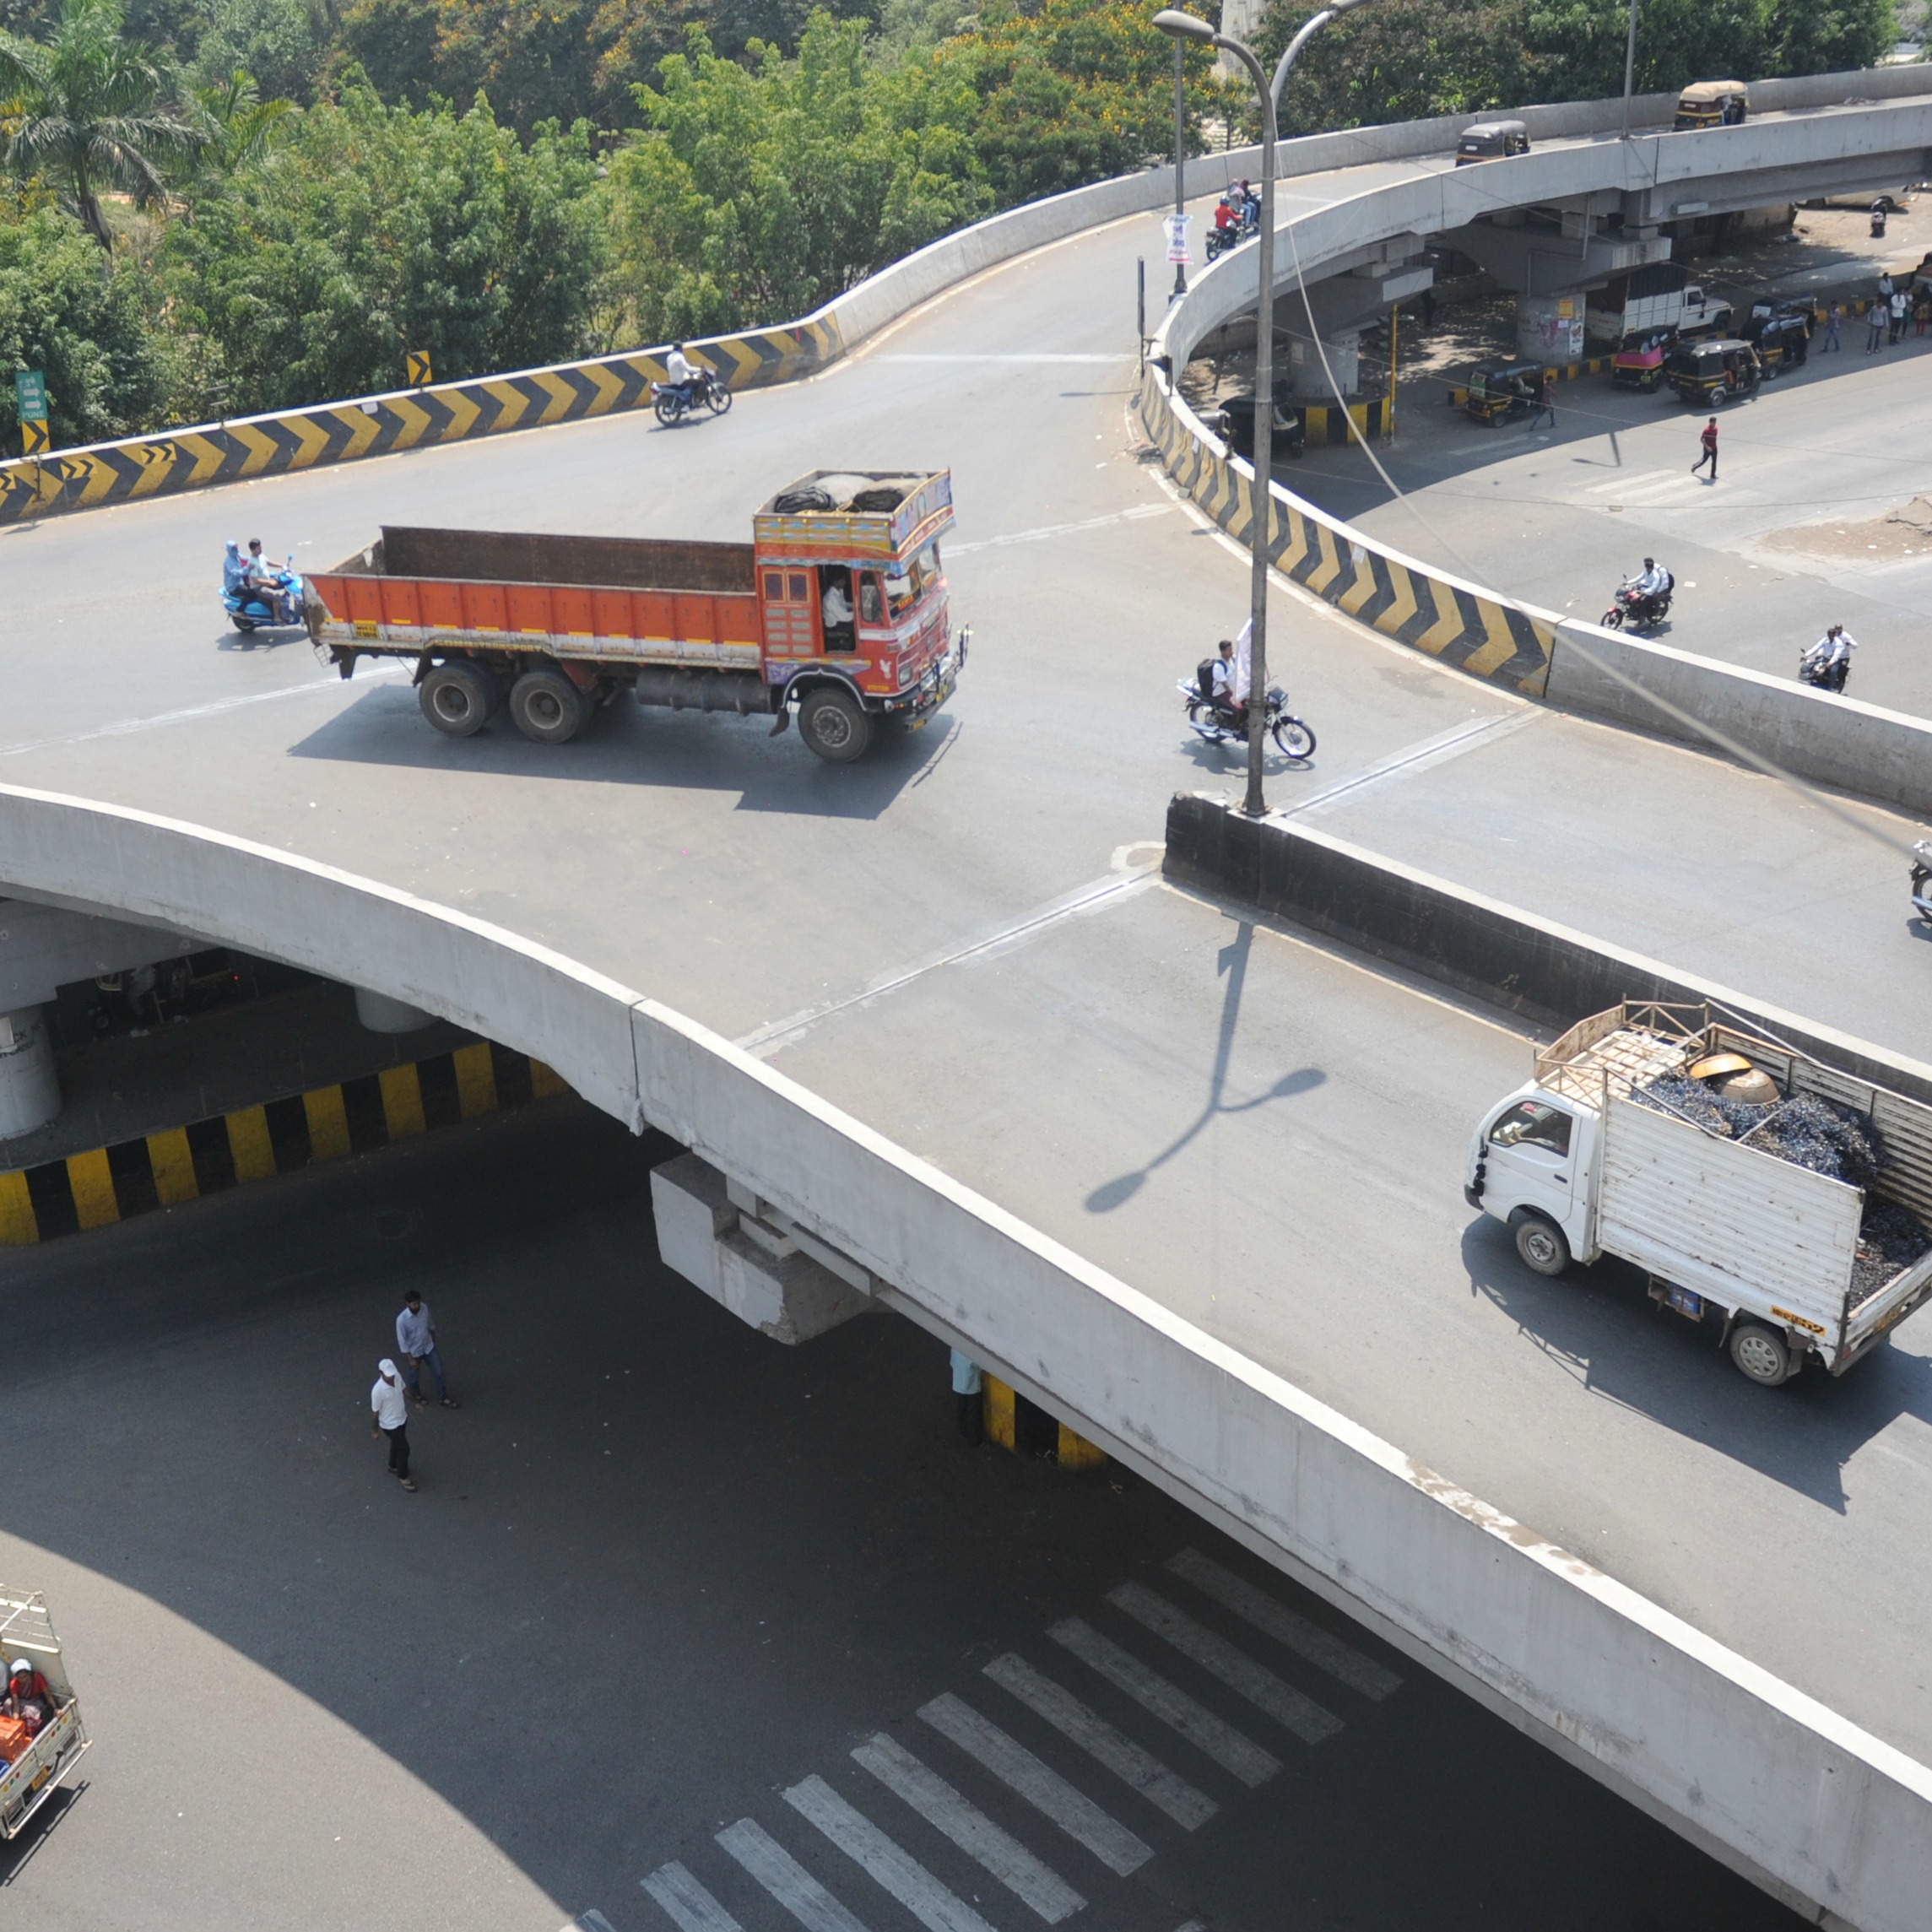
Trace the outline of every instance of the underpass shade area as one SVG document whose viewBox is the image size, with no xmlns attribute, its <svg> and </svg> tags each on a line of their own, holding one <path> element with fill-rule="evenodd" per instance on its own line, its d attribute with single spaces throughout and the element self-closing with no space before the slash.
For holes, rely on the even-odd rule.
<svg viewBox="0 0 1932 1932">
<path fill-rule="evenodd" d="M 1306 1924 L 1545 1925 L 1552 1897 L 1576 1926 L 1787 1926 L 1792 1918 L 1118 1470 L 1068 1473 L 958 1442 L 940 1348 L 896 1318 L 865 1318 L 798 1351 L 766 1343 L 654 1264 L 646 1173 L 668 1150 L 582 1109 L 471 1125 L 436 1140 L 9 1260 L 0 1296 L 16 1365 L 0 1430 L 15 1469 L 0 1549 L 5 1574 L 48 1591 L 95 1740 L 82 1789 L 0 1860 L 10 1915 L 48 1932 L 360 1927 L 388 1915 L 448 1932 L 545 1932 L 591 1907 L 620 1932 L 658 1932 L 668 1923 L 639 1881 L 679 1860 L 754 1932 L 792 1923 L 714 1838 L 746 1818 L 874 1932 L 906 1932 L 915 1920 L 783 1797 L 816 1779 L 1001 1932 L 1036 1918 L 851 1753 L 879 1736 L 917 1759 L 1090 1902 L 1075 1922 L 1165 1932 L 1193 1918 L 1236 1932 Z M 407 1286 L 427 1295 L 463 1408 L 411 1419 L 419 1492 L 402 1494 L 368 1436 L 365 1390 Z M 919 1713 L 956 1702 L 992 1724 L 1150 1850 L 1122 1876 Z M 1271 1755 L 1281 1770 L 1250 1785 L 1085 1660 L 1096 1637 Z M 1173 1775 L 1155 1802 L 1044 1716 L 1044 1680 Z M 1342 1724 L 1311 1743 L 1253 1702 L 1257 1668 Z M 1254 1589 L 1275 1607 L 1276 1635 L 1254 1623 Z"/>
<path fill-rule="evenodd" d="M 1505 1228 L 1466 1206 L 1460 1193 L 1470 1132 L 1481 1110 L 1529 1077 L 1530 1041 L 1486 1016 L 1210 903 L 1158 886 L 1058 923 L 1001 955 L 930 973 L 858 1015 L 834 1015 L 775 1056 L 773 1065 L 842 1105 L 863 1096 L 872 1124 L 1442 1474 L 1917 1757 L 1932 1752 L 1932 1711 L 1917 1663 L 1917 1608 L 1929 1584 L 1918 1529 L 1932 1487 L 1932 1335 L 1911 1323 L 1843 1381 L 1809 1373 L 1774 1395 L 1748 1385 L 1703 1334 L 1651 1308 L 1641 1274 L 1611 1262 L 1550 1282 L 1518 1263 Z"/>
</svg>

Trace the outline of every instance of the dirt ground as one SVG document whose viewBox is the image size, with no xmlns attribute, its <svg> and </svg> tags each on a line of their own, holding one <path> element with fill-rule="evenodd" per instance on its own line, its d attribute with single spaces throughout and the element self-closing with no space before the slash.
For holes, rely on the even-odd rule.
<svg viewBox="0 0 1932 1932">
<path fill-rule="evenodd" d="M 1907 556 L 1932 555 L 1932 501 L 1915 496 L 1903 505 L 1870 521 L 1851 522 L 1829 520 L 1769 533 L 1759 540 L 1767 547 L 1825 558 L 1886 561 Z"/>
</svg>

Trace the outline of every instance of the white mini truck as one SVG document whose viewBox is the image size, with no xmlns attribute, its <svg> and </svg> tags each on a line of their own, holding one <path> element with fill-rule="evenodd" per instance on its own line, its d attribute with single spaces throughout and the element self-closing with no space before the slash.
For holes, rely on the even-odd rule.
<svg viewBox="0 0 1932 1932">
<path fill-rule="evenodd" d="M 1932 1231 L 1932 1107 L 1843 1074 L 1789 1047 L 1713 1020 L 1709 1008 L 1628 1002 L 1581 1022 L 1536 1056 L 1534 1079 L 1488 1109 L 1474 1135 L 1464 1192 L 1470 1204 L 1509 1225 L 1523 1262 L 1546 1276 L 1611 1253 L 1647 1270 L 1653 1302 L 1715 1329 L 1734 1364 L 1755 1383 L 1777 1387 L 1810 1359 L 1839 1376 L 1932 1295 L 1932 1248 L 1897 1269 L 1859 1248 L 1868 1212 L 1889 1203 L 1908 1210 Z M 1767 1151 L 1756 1129 L 1729 1139 L 1673 1107 L 1632 1097 L 1659 1078 L 1684 1078 L 1722 1059 L 1768 1077 L 1777 1088 L 1774 1107 L 1807 1094 L 1853 1110 L 1875 1130 L 1884 1156 L 1876 1178 L 1864 1189 Z"/>
<path fill-rule="evenodd" d="M 0 1669 L 24 1658 L 44 1677 L 58 1709 L 26 1749 L 0 1769 L 0 1839 L 16 1838 L 38 1810 L 46 1803 L 90 1745 L 43 1595 L 0 1585 Z"/>
</svg>

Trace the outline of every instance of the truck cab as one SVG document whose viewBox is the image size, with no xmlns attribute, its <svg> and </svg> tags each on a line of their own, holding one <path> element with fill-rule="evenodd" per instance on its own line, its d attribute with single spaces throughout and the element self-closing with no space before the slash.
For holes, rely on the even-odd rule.
<svg viewBox="0 0 1932 1932">
<path fill-rule="evenodd" d="M 1558 1274 L 1572 1258 L 1587 1262 L 1595 1258 L 1588 1178 L 1594 1146 L 1597 1116 L 1576 1101 L 1532 1083 L 1506 1097 L 1486 1114 L 1473 1137 L 1464 1193 L 1468 1203 L 1509 1225 L 1523 1261 L 1540 1274 Z"/>
</svg>

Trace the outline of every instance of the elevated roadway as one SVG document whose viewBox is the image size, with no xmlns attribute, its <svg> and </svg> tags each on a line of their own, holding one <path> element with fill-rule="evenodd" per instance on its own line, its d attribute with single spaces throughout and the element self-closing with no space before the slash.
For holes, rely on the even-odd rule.
<svg viewBox="0 0 1932 1932">
<path fill-rule="evenodd" d="M 1129 425 L 1133 265 L 1158 239 L 1145 220 L 1078 237 L 969 283 L 815 382 L 745 401 L 728 421 L 668 433 L 619 419 L 17 528 L 0 538 L 8 590 L 0 779 L 190 820 L 487 918 L 689 1013 L 1149 1294 L 1908 1752 L 1932 1758 L 1932 1697 L 1915 1655 L 1932 1468 L 1931 1341 L 1910 1328 L 1843 1385 L 1809 1379 L 1768 1398 L 1642 1312 L 1627 1278 L 1550 1285 L 1528 1276 L 1459 1199 L 1463 1139 L 1476 1110 L 1520 1076 L 1525 1044 L 1486 1018 L 1133 876 L 1151 861 L 1172 790 L 1232 779 L 1183 730 L 1172 681 L 1240 617 L 1245 566 L 1166 491 Z M 618 711 L 567 749 L 436 737 L 395 679 L 337 683 L 299 646 L 243 647 L 225 630 L 214 587 L 222 538 L 254 533 L 307 564 L 333 562 L 387 521 L 693 537 L 737 536 L 770 488 L 812 465 L 950 461 L 962 516 L 948 572 L 977 647 L 961 694 L 934 730 L 844 771 L 742 722 Z M 1923 1058 L 1932 1041 L 1909 970 L 1867 971 L 1902 947 L 1903 880 L 1890 858 L 1821 813 L 1719 761 L 1544 711 L 1420 658 L 1283 593 L 1274 633 L 1323 750 L 1312 770 L 1276 775 L 1274 798 L 1343 834 Z M 135 905 L 142 882 L 95 875 L 92 902 Z M 529 1015 L 504 1012 L 501 1036 L 533 1048 Z"/>
</svg>

